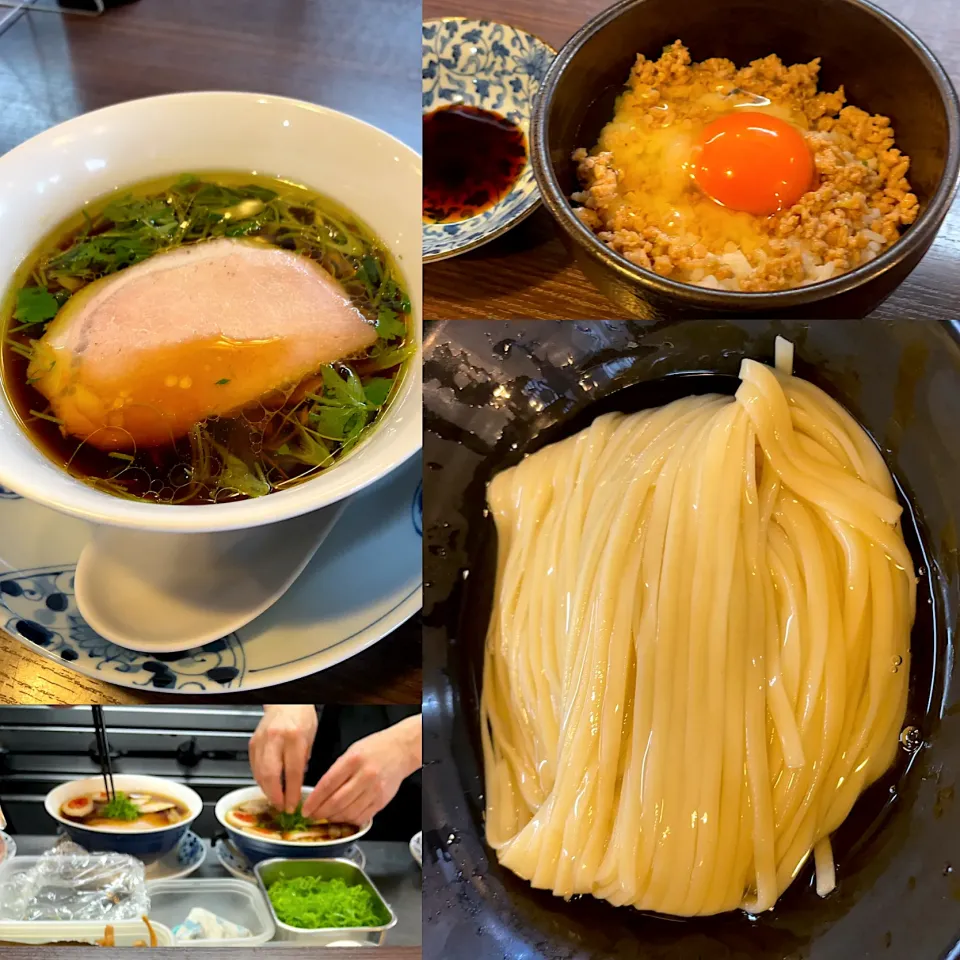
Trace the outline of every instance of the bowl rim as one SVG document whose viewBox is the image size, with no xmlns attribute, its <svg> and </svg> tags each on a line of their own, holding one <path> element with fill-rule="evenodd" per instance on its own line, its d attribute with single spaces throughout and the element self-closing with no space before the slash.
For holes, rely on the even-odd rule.
<svg viewBox="0 0 960 960">
<path fill-rule="evenodd" d="M 17 854 L 17 846 L 15 838 L 4 829 L 0 829 L 0 871 L 8 864 L 14 860 Z"/>
<path fill-rule="evenodd" d="M 337 845 L 349 845 L 364 836 L 372 827 L 373 817 L 360 826 L 357 832 L 347 837 L 335 839 L 306 842 L 267 838 L 246 832 L 226 822 L 225 815 L 227 808 L 249 799 L 254 799 L 258 794 L 266 800 L 266 796 L 258 784 L 237 789 L 222 796 L 215 805 L 214 812 L 217 820 L 224 829 L 250 841 L 283 848 L 304 849 L 320 848 Z M 301 795 L 305 797 L 312 792 L 312 787 L 302 786 Z M 252 795 L 240 797 L 236 795 L 248 793 Z"/>
<path fill-rule="evenodd" d="M 533 201 L 527 208 L 520 208 L 497 228 L 484 233 L 471 242 L 428 253 L 422 254 L 422 265 L 453 258 L 477 249 L 502 236 L 533 214 L 543 203 L 540 187 L 537 183 Z M 558 51 L 539 35 L 521 26 L 504 20 L 454 15 L 422 19 L 422 27 L 453 22 L 463 25 L 470 24 L 503 26 L 534 39 L 550 53 L 551 61 L 556 58 Z M 536 172 L 533 163 L 532 134 L 532 124 L 539 92 L 547 77 L 546 73 L 537 94 L 534 98 L 528 121 L 529 130 L 526 136 L 527 144 L 527 164 Z M 447 225 L 423 222 L 423 231 L 428 227 L 441 227 Z M 439 108 L 434 107 L 429 111 L 421 107 L 422 117 Z M 423 46 L 421 43 L 421 64 L 425 59 Z M 504 201 L 505 197 L 488 209 L 493 209 Z M 471 217 L 454 223 L 467 223 Z"/>
<path fill-rule="evenodd" d="M 310 482 L 263 497 L 234 502 L 191 505 L 160 504 L 123 500 L 102 492 L 96 506 L 77 503 L 60 487 L 50 495 L 38 496 L 27 478 L 7 468 L 0 457 L 0 483 L 34 503 L 89 522 L 143 531 L 174 533 L 210 533 L 253 528 L 302 515 L 342 501 L 362 491 L 401 466 L 422 449 L 422 432 L 405 426 L 405 421 L 398 424 L 397 450 L 381 464 L 364 452 L 388 423 L 402 403 L 411 403 L 406 396 L 417 388 L 422 362 L 422 295 L 418 262 L 400 265 L 414 296 L 414 309 L 411 314 L 417 350 L 407 359 L 398 391 L 367 437 L 344 459 L 312 480 L 332 477 L 323 490 L 309 496 Z M 0 157 L 0 165 L 16 161 L 64 136 L 94 126 L 103 115 L 120 116 L 152 106 L 208 100 L 212 103 L 227 101 L 284 105 L 354 126 L 384 139 L 400 158 L 405 157 L 422 174 L 422 159 L 417 150 L 377 126 L 345 112 L 300 99 L 264 93 L 230 90 L 200 90 L 163 94 L 120 101 L 78 115 L 51 126 L 19 144 Z M 342 466 L 353 462 L 356 474 L 351 482 L 336 479 Z M 66 481 L 81 482 L 53 464 Z M 0 402 L 9 404 L 0 389 Z"/>
<path fill-rule="evenodd" d="M 960 186 L 960 100 L 947 72 L 927 45 L 906 24 L 868 0 L 841 0 L 875 18 L 904 41 L 921 60 L 936 85 L 947 120 L 947 148 L 943 175 L 930 201 L 920 215 L 889 248 L 874 259 L 828 280 L 776 291 L 736 291 L 712 289 L 670 279 L 635 264 L 607 246 L 575 216 L 569 199 L 561 189 L 549 153 L 550 108 L 559 79 L 589 39 L 629 9 L 640 5 L 647 0 L 621 0 L 589 20 L 565 43 L 550 65 L 535 102 L 531 126 L 531 158 L 543 203 L 567 236 L 586 253 L 614 271 L 622 280 L 641 286 L 667 298 L 693 306 L 732 310 L 747 308 L 752 310 L 779 309 L 812 303 L 848 292 L 889 271 L 906 256 L 928 244 L 938 231 Z"/>
<path fill-rule="evenodd" d="M 248 100 L 263 103 L 279 103 L 327 116 L 342 118 L 365 128 L 386 138 L 402 150 L 422 161 L 421 155 L 413 147 L 377 126 L 346 112 L 298 98 L 263 92 L 236 90 L 202 89 L 157 94 L 121 100 L 76 115 L 52 125 L 21 142 L 0 156 L 5 159 L 25 151 L 27 147 L 36 142 L 61 136 L 76 126 L 81 126 L 105 114 L 137 109 L 143 104 L 203 99 L 207 98 L 218 99 Z"/>
<path fill-rule="evenodd" d="M 147 829 L 127 830 L 116 828 L 88 826 L 63 817 L 53 803 L 53 795 L 67 787 L 85 785 L 92 786 L 101 781 L 103 777 L 96 775 L 63 782 L 49 791 L 44 798 L 44 808 L 48 815 L 68 828 L 111 836 L 136 838 L 189 827 L 199 816 L 203 809 L 203 799 L 188 785 L 177 780 L 150 775 L 116 773 L 113 782 L 126 779 L 144 780 L 157 785 L 157 792 L 161 792 L 171 784 L 189 793 L 190 809 L 187 816 L 175 823 Z"/>
</svg>

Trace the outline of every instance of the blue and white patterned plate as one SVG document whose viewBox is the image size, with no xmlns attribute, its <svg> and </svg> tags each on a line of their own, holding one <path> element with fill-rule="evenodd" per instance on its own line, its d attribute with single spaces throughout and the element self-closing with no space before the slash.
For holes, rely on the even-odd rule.
<svg viewBox="0 0 960 960">
<path fill-rule="evenodd" d="M 178 879 L 190 875 L 202 865 L 207 855 L 208 843 L 191 830 L 184 834 L 176 848 L 159 859 L 145 865 L 145 879 L 149 881 Z"/>
<path fill-rule="evenodd" d="M 255 883 L 256 879 L 254 872 L 248 861 L 229 839 L 222 837 L 214 842 L 214 850 L 221 865 L 227 872 L 237 878 Z M 347 859 L 354 863 L 362 870 L 366 867 L 366 858 L 364 852 L 358 844 L 352 844 L 340 855 L 340 859 Z"/>
<path fill-rule="evenodd" d="M 507 24 L 456 17 L 425 21 L 422 26 L 422 109 L 424 114 L 445 105 L 460 103 L 489 110 L 507 118 L 519 126 L 528 138 L 534 99 L 555 52 L 539 38 Z M 423 224 L 423 262 L 448 258 L 481 245 L 504 233 L 534 210 L 540 199 L 532 167 L 528 162 L 512 191 L 492 207 L 477 216 L 455 223 Z"/>
<path fill-rule="evenodd" d="M 352 500 L 326 542 L 296 583 L 277 604 L 236 633 L 199 648 L 172 654 L 140 653 L 118 647 L 96 634 L 80 616 L 73 594 L 74 569 L 81 550 L 90 535 L 90 526 L 0 489 L 0 627 L 32 649 L 93 678 L 124 686 L 190 694 L 210 694 L 255 689 L 291 680 L 337 664 L 381 639 L 420 609 L 422 588 L 422 539 L 421 458 L 417 457 Z"/>
</svg>

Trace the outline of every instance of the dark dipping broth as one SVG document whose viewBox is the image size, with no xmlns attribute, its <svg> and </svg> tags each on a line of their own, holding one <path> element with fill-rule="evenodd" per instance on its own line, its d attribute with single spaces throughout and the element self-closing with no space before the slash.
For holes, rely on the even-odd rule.
<svg viewBox="0 0 960 960">
<path fill-rule="evenodd" d="M 203 504 L 247 499 L 294 486 L 332 467 L 365 437 L 397 391 L 406 359 L 416 351 L 409 302 L 399 273 L 383 245 L 362 222 L 334 202 L 294 183 L 254 174 L 189 174 L 141 183 L 92 202 L 52 232 L 29 257 L 0 312 L 0 381 L 26 433 L 50 459 L 95 488 L 126 498 L 168 504 Z M 165 251 L 218 238 L 247 239 L 310 257 L 339 282 L 354 306 L 376 327 L 377 341 L 360 355 L 321 367 L 300 383 L 284 385 L 230 416 L 208 418 L 168 444 L 125 451 L 104 451 L 78 437 L 65 435 L 46 398 L 31 384 L 27 372 L 36 341 L 63 305 L 85 286 Z"/>
<path fill-rule="evenodd" d="M 455 104 L 437 109 L 423 116 L 423 153 L 424 159 L 423 220 L 432 223 L 455 222 L 475 216 L 494 205 L 509 193 L 524 170 L 527 160 L 526 141 L 523 131 L 509 119 L 477 107 Z"/>
</svg>

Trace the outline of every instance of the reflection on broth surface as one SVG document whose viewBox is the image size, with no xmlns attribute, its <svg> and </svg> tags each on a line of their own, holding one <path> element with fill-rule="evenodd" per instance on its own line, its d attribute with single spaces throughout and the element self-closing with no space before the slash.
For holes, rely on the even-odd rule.
<svg viewBox="0 0 960 960">
<path fill-rule="evenodd" d="M 14 283 L 3 311 L 2 382 L 24 429 L 50 458 L 80 479 L 116 495 L 162 503 L 212 503 L 258 496 L 294 485 L 327 469 L 362 440 L 393 396 L 414 345 L 408 322 L 410 304 L 391 257 L 364 224 L 327 198 L 285 181 L 249 174 L 190 174 L 144 183 L 93 202 L 53 232 L 32 255 Z"/>
<path fill-rule="evenodd" d="M 452 104 L 434 110 L 423 118 L 424 157 L 423 220 L 429 223 L 457 222 L 476 216 L 493 206 L 509 193 L 522 173 L 527 161 L 526 139 L 522 130 L 510 120 L 494 112 L 463 104 Z"/>
</svg>

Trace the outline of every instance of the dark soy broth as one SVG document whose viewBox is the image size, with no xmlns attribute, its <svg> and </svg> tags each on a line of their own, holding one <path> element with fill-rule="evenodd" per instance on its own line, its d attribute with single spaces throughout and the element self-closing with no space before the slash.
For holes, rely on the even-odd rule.
<svg viewBox="0 0 960 960">
<path fill-rule="evenodd" d="M 455 104 L 439 108 L 423 116 L 424 185 L 423 190 L 423 220 L 434 223 L 455 222 L 478 215 L 498 202 L 511 190 L 523 171 L 527 161 L 526 139 L 522 130 L 511 121 L 495 113 L 463 104 Z"/>
<path fill-rule="evenodd" d="M 125 498 L 172 504 L 201 504 L 244 499 L 291 487 L 333 466 L 365 437 L 397 390 L 406 360 L 416 349 L 409 321 L 410 303 L 392 258 L 367 226 L 335 202 L 292 182 L 248 173 L 183 174 L 133 185 L 91 202 L 49 234 L 25 261 L 0 308 L 0 379 L 4 391 L 25 432 L 51 460 L 91 486 Z M 298 383 L 281 385 L 252 404 L 223 417 L 210 417 L 166 445 L 107 452 L 63 431 L 46 398 L 30 381 L 28 368 L 47 325 L 74 294 L 88 284 L 180 246 L 221 238 L 263 243 L 311 258 L 339 283 L 353 305 L 377 328 L 377 341 L 362 353 L 322 367 Z M 223 341 L 224 350 L 245 346 Z"/>
</svg>

